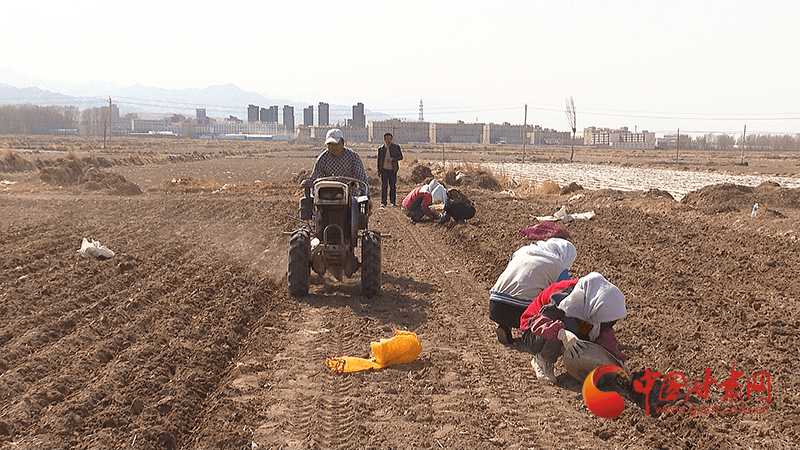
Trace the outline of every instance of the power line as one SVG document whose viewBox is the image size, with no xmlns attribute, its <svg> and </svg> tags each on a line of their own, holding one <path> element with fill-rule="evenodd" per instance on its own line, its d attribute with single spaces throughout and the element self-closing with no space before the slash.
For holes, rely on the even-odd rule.
<svg viewBox="0 0 800 450">
<path fill-rule="evenodd" d="M 705 121 L 770 122 L 800 120 L 800 112 L 780 113 L 730 113 L 726 114 L 698 112 L 668 112 L 608 109 L 587 107 L 578 109 L 579 115 L 598 117 L 616 117 L 636 119 L 679 120 Z M 130 107 L 167 109 L 171 108 L 188 110 L 203 108 L 210 112 L 227 114 L 233 109 L 243 108 L 241 104 L 215 104 L 199 105 L 193 102 L 158 100 L 130 97 L 115 97 L 115 104 Z M 426 107 L 425 113 L 432 116 L 484 113 L 504 111 L 522 111 L 523 107 L 519 105 L 503 104 L 499 105 L 479 105 Z M 16 103 L 5 103 L 5 107 L 23 104 L 40 104 L 44 102 L 52 102 L 56 105 L 71 106 L 78 104 L 100 106 L 105 103 L 105 99 L 100 97 L 72 97 L 66 98 L 42 97 L 18 98 L 0 98 L 0 102 L 12 101 Z M 399 115 L 413 116 L 419 110 L 410 108 L 381 108 L 380 112 Z M 535 111 L 541 111 L 562 113 L 564 108 L 551 105 L 542 105 L 528 104 L 528 108 Z M 738 133 L 737 130 L 724 131 L 715 130 L 711 131 L 690 131 L 690 133 Z M 788 134 L 784 132 L 753 130 L 757 133 Z"/>
<path fill-rule="evenodd" d="M 579 113 L 594 116 L 620 117 L 669 120 L 710 120 L 725 121 L 729 120 L 742 121 L 763 121 L 800 120 L 800 112 L 778 113 L 728 113 L 724 114 L 697 112 L 669 112 L 630 110 L 622 110 L 586 107 L 578 109 Z M 503 105 L 482 105 L 426 107 L 425 111 L 429 114 L 484 113 L 488 112 L 522 110 L 523 106 L 505 104 Z M 188 109 L 194 109 L 198 107 L 197 103 L 115 96 L 115 103 L 132 106 L 165 107 L 180 107 Z M 33 97 L 31 98 L 0 98 L 0 101 L 54 102 L 87 103 L 104 103 L 106 98 L 96 97 L 70 97 L 67 101 L 63 98 Z M 418 114 L 418 108 L 381 108 L 381 112 L 390 113 Z M 550 105 L 537 105 L 529 104 L 529 109 L 550 112 L 563 112 L 563 108 Z M 209 104 L 202 106 L 207 109 L 212 108 L 229 109 L 241 108 L 241 104 Z"/>
</svg>

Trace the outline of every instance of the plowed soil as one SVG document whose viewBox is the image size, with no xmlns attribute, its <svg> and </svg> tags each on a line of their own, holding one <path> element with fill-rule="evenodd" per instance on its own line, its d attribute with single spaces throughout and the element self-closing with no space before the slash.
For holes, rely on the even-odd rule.
<svg viewBox="0 0 800 450">
<path fill-rule="evenodd" d="M 473 183 L 459 186 L 476 203 L 477 216 L 463 225 L 412 224 L 398 207 L 376 208 L 369 221 L 370 228 L 392 236 L 382 239 L 382 294 L 370 299 L 361 296 L 359 274 L 340 283 L 327 277 L 302 298 L 290 297 L 286 284 L 288 239 L 283 233 L 296 227 L 300 178 L 313 164 L 318 148 L 256 151 L 238 149 L 206 156 L 143 158 L 92 169 L 75 161 L 97 149 L 82 147 L 72 153 L 72 171 L 55 181 L 37 154 L 13 156 L 25 168 L 0 172 L 0 328 L 0 449 L 502 448 L 735 448 L 793 448 L 800 440 L 799 354 L 800 300 L 798 224 L 800 220 L 800 191 L 769 184 L 754 187 L 719 184 L 688 193 L 679 203 L 661 191 L 577 190 L 563 195 L 531 189 L 485 188 Z M 570 272 L 575 278 L 597 270 L 625 293 L 629 316 L 615 326 L 631 371 L 682 372 L 687 383 L 677 407 L 709 370 L 714 381 L 706 398 L 691 392 L 685 413 L 646 414 L 642 403 L 628 398 L 623 414 L 612 420 L 597 417 L 585 407 L 580 385 L 557 363 L 558 387 L 537 382 L 524 348 L 498 344 L 488 313 L 488 292 L 514 250 L 530 242 L 517 233 L 564 205 L 572 212 L 595 211 L 595 218 L 563 223 L 579 252 Z M 323 364 L 330 355 L 369 356 L 370 342 L 390 337 L 395 329 L 415 331 L 421 340 L 423 353 L 411 364 L 352 374 L 332 374 Z M 413 188 L 412 165 L 438 166 L 432 161 L 408 152 L 400 173 L 399 196 Z M 95 239 L 116 253 L 105 261 L 77 254 L 83 237 Z M 375 183 L 374 154 L 367 150 L 361 154 Z M 727 397 L 724 382 L 732 377 L 740 389 Z M 770 391 L 751 389 L 768 374 Z M 160 141 L 150 145 L 162 152 L 171 148 Z M 116 155 L 135 154 L 133 143 Z M 755 218 L 750 213 L 754 202 L 761 206 Z"/>
</svg>

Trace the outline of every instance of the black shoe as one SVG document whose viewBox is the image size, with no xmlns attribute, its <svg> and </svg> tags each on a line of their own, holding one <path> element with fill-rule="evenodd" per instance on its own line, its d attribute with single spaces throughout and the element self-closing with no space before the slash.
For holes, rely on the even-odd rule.
<svg viewBox="0 0 800 450">
<path fill-rule="evenodd" d="M 441 225 L 448 223 L 450 221 L 451 217 L 448 213 L 444 213 L 438 221 L 438 224 Z"/>
<path fill-rule="evenodd" d="M 499 342 L 505 345 L 511 345 L 514 341 L 510 328 L 502 325 L 499 325 L 496 330 L 497 337 Z"/>
</svg>

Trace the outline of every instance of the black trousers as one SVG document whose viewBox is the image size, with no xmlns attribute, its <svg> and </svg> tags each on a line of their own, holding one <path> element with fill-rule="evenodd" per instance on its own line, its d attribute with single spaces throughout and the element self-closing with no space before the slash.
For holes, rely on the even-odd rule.
<svg viewBox="0 0 800 450">
<path fill-rule="evenodd" d="M 466 220 L 474 217 L 476 211 L 474 207 L 465 205 L 460 203 L 456 203 L 448 202 L 444 209 L 456 222 L 462 222 Z"/>
<path fill-rule="evenodd" d="M 380 169 L 381 183 L 381 204 L 384 205 L 387 203 L 387 190 L 388 192 L 388 198 L 392 204 L 396 204 L 396 191 L 397 171 L 386 169 Z"/>
<path fill-rule="evenodd" d="M 422 202 L 425 196 L 420 195 L 410 204 L 408 209 L 405 214 L 415 221 L 419 221 L 422 220 L 425 214 L 422 209 Z"/>
</svg>

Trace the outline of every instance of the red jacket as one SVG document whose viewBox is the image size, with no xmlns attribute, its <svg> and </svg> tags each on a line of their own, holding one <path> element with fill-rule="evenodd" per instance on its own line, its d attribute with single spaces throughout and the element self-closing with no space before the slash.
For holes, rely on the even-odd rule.
<svg viewBox="0 0 800 450">
<path fill-rule="evenodd" d="M 576 279 L 568 279 L 553 283 L 539 294 L 530 304 L 520 318 L 520 330 L 527 330 L 531 319 L 537 315 L 544 306 L 550 303 L 552 294 L 575 285 L 580 280 Z"/>
<path fill-rule="evenodd" d="M 430 216 L 432 213 L 429 208 L 429 206 L 432 202 L 432 195 L 428 192 L 420 192 L 420 190 L 426 185 L 422 185 L 415 188 L 406 196 L 402 202 L 402 207 L 407 210 L 408 210 L 410 206 L 419 196 L 423 196 L 421 204 L 422 212 Z"/>
<path fill-rule="evenodd" d="M 552 284 L 538 295 L 525 311 L 521 317 L 520 322 L 520 329 L 524 331 L 527 330 L 546 339 L 553 340 L 557 340 L 557 334 L 559 330 L 565 327 L 564 323 L 560 320 L 553 320 L 546 316 L 539 314 L 542 308 L 550 303 L 553 294 L 569 287 L 576 285 L 579 279 L 567 279 Z M 613 329 L 609 329 L 600 334 L 595 342 L 608 350 L 620 360 L 624 361 L 629 358 L 619 350 L 618 343 Z"/>
</svg>

